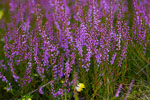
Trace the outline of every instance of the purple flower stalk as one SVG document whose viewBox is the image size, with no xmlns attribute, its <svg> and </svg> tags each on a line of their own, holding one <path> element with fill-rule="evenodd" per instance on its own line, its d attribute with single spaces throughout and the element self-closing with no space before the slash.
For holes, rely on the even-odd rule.
<svg viewBox="0 0 150 100">
<path fill-rule="evenodd" d="M 130 93 L 133 86 L 134 80 L 132 80 L 129 87 L 128 91 L 124 99 L 125 100 L 127 100 L 128 96 Z"/>
<path fill-rule="evenodd" d="M 115 97 L 119 97 L 119 95 L 123 85 L 121 84 L 120 84 L 118 89 L 117 90 L 116 95 L 115 93 Z"/>
<path fill-rule="evenodd" d="M 117 54 L 115 53 L 114 53 L 112 58 L 110 62 L 112 66 L 112 64 L 113 64 Z"/>
</svg>

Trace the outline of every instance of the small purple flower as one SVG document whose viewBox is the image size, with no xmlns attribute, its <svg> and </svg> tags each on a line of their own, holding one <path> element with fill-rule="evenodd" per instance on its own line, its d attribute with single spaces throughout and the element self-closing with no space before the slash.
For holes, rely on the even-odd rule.
<svg viewBox="0 0 150 100">
<path fill-rule="evenodd" d="M 39 89 L 39 93 L 42 94 L 44 94 L 43 89 L 42 91 L 43 87 L 40 87 Z"/>
<path fill-rule="evenodd" d="M 55 98 L 59 95 L 63 96 L 63 89 L 60 88 L 54 95 Z"/>
<path fill-rule="evenodd" d="M 11 83 L 9 83 L 9 87 L 5 89 L 8 91 L 11 89 L 12 89 Z"/>
</svg>

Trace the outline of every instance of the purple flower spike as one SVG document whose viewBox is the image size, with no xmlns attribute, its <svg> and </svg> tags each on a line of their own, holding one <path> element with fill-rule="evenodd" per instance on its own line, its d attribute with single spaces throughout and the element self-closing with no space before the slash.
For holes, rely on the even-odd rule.
<svg viewBox="0 0 150 100">
<path fill-rule="evenodd" d="M 121 83 L 116 93 L 115 97 L 119 97 L 119 95 L 123 85 Z"/>
</svg>

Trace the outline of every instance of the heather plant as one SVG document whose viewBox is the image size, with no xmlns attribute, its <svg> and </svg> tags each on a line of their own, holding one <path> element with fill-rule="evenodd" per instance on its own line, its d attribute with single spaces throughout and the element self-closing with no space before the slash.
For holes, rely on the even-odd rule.
<svg viewBox="0 0 150 100">
<path fill-rule="evenodd" d="M 30 99 L 55 100 L 97 100 L 128 100 L 128 98 L 132 99 L 141 95 L 134 93 L 137 85 L 145 82 L 147 91 L 150 78 L 149 73 L 149 59 L 150 55 L 149 51 L 150 41 L 149 29 L 150 25 L 150 12 L 149 8 L 150 2 L 149 0 L 140 0 L 142 1 L 134 0 L 133 1 L 127 0 L 1 0 L 0 5 L 0 47 L 0 99 L 25 99 L 32 100 Z"/>
</svg>

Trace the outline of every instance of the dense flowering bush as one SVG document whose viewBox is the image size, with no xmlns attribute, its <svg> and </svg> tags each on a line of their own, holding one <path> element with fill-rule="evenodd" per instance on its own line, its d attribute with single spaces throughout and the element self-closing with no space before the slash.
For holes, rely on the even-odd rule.
<svg viewBox="0 0 150 100">
<path fill-rule="evenodd" d="M 133 0 L 132 2 L 129 0 L 2 0 L 1 5 L 6 5 L 9 7 L 4 9 L 4 16 L 10 16 L 0 19 L 1 23 L 0 28 L 4 31 L 3 38 L 4 48 L 1 61 L 0 62 L 0 77 L 7 85 L 7 90 L 11 89 L 17 91 L 17 89 L 22 89 L 20 95 L 27 94 L 27 93 L 32 94 L 38 90 L 40 96 L 45 95 L 52 100 L 53 99 L 62 99 L 71 98 L 73 93 L 73 97 L 77 99 L 78 95 L 88 100 L 96 98 L 100 100 L 99 94 L 107 98 L 115 96 L 118 97 L 124 82 L 127 81 L 126 74 L 129 63 L 128 51 L 132 48 L 136 48 L 137 52 L 141 54 L 143 58 L 147 55 L 149 42 L 150 14 L 149 8 L 150 4 L 150 0 Z M 76 88 L 77 84 L 81 82 L 86 86 L 82 94 L 77 93 Z M 149 64 L 149 60 L 145 61 Z M 15 98 L 19 98 L 19 96 L 15 96 Z M 31 87 L 28 90 L 27 87 Z M 131 84 L 133 84 L 133 79 Z M 140 51 L 138 51 L 140 47 Z"/>
</svg>

